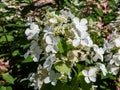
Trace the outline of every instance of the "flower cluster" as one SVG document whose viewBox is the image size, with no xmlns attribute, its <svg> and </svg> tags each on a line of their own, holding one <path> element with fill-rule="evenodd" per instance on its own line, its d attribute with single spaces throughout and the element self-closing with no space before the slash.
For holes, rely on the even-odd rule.
<svg viewBox="0 0 120 90">
<path fill-rule="evenodd" d="M 40 22 L 33 22 L 29 23 L 30 27 L 25 30 L 25 34 L 26 34 L 28 40 L 31 40 L 31 44 L 30 48 L 24 56 L 26 59 L 30 54 L 34 62 L 38 62 L 40 63 L 37 69 L 37 72 L 30 74 L 29 79 L 32 83 L 31 85 L 35 87 L 35 89 L 39 88 L 40 89 L 44 83 L 47 84 L 47 83 L 51 83 L 52 85 L 56 85 L 58 80 L 62 80 L 66 82 L 67 82 L 67 79 L 71 80 L 72 79 L 74 75 L 72 75 L 74 71 L 73 70 L 75 66 L 76 68 L 78 64 L 82 67 L 79 73 L 82 73 L 82 77 L 83 76 L 86 83 L 96 82 L 97 80 L 97 76 L 101 74 L 104 78 L 107 74 L 115 75 L 119 75 L 120 65 L 120 38 L 119 31 L 116 27 L 114 23 L 113 24 L 112 22 L 107 25 L 111 25 L 111 29 L 116 29 L 111 32 L 112 33 L 107 34 L 101 31 L 102 30 L 106 28 L 98 21 L 93 21 L 92 19 L 84 18 L 80 18 L 74 15 L 68 7 L 67 10 L 62 10 L 58 13 L 54 11 L 48 10 L 46 11 L 45 16 Z M 99 4 L 95 2 L 93 3 L 100 9 L 104 8 L 103 13 L 109 13 L 109 11 L 107 7 L 108 6 L 108 2 L 106 2 Z M 78 0 L 74 0 L 73 4 L 77 3 L 78 5 Z M 120 22 L 120 21 L 117 21 L 116 23 Z M 101 17 L 98 19 L 101 20 Z M 42 2 L 42 0 L 39 1 Z"/>
</svg>

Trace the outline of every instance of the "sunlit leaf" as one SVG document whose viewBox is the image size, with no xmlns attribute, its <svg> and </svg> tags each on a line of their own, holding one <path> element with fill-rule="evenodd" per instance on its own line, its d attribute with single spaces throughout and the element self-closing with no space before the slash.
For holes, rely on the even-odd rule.
<svg viewBox="0 0 120 90">
<path fill-rule="evenodd" d="M 0 39 L 0 42 L 4 42 L 9 41 L 9 42 L 14 41 L 14 37 L 10 35 L 4 36 L 6 35 L 2 36 Z"/>
<path fill-rule="evenodd" d="M 66 65 L 66 64 L 62 62 L 58 62 L 60 63 L 55 64 L 55 69 L 59 72 L 67 74 L 71 72 L 71 68 Z"/>
<path fill-rule="evenodd" d="M 25 63 L 33 62 L 32 58 L 33 57 L 29 56 L 22 62 Z"/>
<path fill-rule="evenodd" d="M 2 74 L 2 78 L 7 82 L 11 84 L 14 84 L 14 79 L 10 74 L 6 73 L 4 74 Z"/>
<path fill-rule="evenodd" d="M 7 90 L 12 90 L 12 87 L 11 86 L 7 86 L 6 89 Z"/>
<path fill-rule="evenodd" d="M 1 85 L 0 90 L 6 90 L 6 87 L 2 86 Z"/>
<path fill-rule="evenodd" d="M 117 86 L 120 87 L 120 82 L 119 83 L 118 81 Z"/>
<path fill-rule="evenodd" d="M 63 45 L 62 44 L 61 39 L 60 42 L 58 44 L 59 51 L 60 53 L 64 53 Z"/>
</svg>

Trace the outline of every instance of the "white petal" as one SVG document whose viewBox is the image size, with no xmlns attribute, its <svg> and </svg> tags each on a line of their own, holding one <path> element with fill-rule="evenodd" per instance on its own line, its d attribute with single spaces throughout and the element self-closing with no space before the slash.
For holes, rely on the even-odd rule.
<svg viewBox="0 0 120 90">
<path fill-rule="evenodd" d="M 104 54 L 104 52 L 103 48 L 99 48 L 99 54 Z"/>
<path fill-rule="evenodd" d="M 97 81 L 96 80 L 96 77 L 92 76 L 88 78 L 93 82 Z"/>
<path fill-rule="evenodd" d="M 50 79 L 51 78 L 47 77 L 44 79 L 44 83 L 50 83 Z"/>
<path fill-rule="evenodd" d="M 88 71 L 87 70 L 83 70 L 82 73 L 84 76 L 88 76 Z"/>
<path fill-rule="evenodd" d="M 89 28 L 85 25 L 82 25 L 79 27 L 81 31 L 87 31 L 88 29 Z"/>
<path fill-rule="evenodd" d="M 90 68 L 90 69 L 88 73 L 89 76 L 96 76 L 96 70 L 98 69 L 94 68 Z"/>
<path fill-rule="evenodd" d="M 76 26 L 77 25 L 80 23 L 79 18 L 75 17 L 74 19 L 73 17 L 73 22 Z"/>
<path fill-rule="evenodd" d="M 120 37 L 116 39 L 115 40 L 116 47 L 120 47 Z"/>
<path fill-rule="evenodd" d="M 28 36 L 30 33 L 31 31 L 28 27 L 25 31 L 26 36 Z"/>
<path fill-rule="evenodd" d="M 56 18 L 52 18 L 48 21 L 50 21 L 50 23 L 56 24 L 57 23 L 57 19 Z"/>
<path fill-rule="evenodd" d="M 53 54 L 54 53 L 57 53 L 58 52 L 58 48 L 55 44 L 52 49 Z"/>
<path fill-rule="evenodd" d="M 85 77 L 85 79 L 86 83 L 90 83 L 90 81 L 88 77 Z"/>
<path fill-rule="evenodd" d="M 52 44 L 52 37 L 48 36 L 47 35 L 45 39 L 47 44 Z"/>
<path fill-rule="evenodd" d="M 74 39 L 72 43 L 73 45 L 75 47 L 79 46 L 80 42 L 80 39 L 75 39 L 75 41 Z"/>
<path fill-rule="evenodd" d="M 55 81 L 50 83 L 54 86 L 55 86 L 57 82 L 57 80 L 56 79 Z"/>
<path fill-rule="evenodd" d="M 33 61 L 36 62 L 38 62 L 38 58 L 33 54 L 31 56 L 33 57 Z"/>
<path fill-rule="evenodd" d="M 38 30 L 39 29 L 38 25 L 34 24 L 36 23 L 31 23 L 30 25 L 30 29 L 33 30 Z"/>
<path fill-rule="evenodd" d="M 88 20 L 87 22 L 87 19 L 83 18 L 82 20 L 81 18 L 80 25 L 84 25 L 87 24 Z"/>
<path fill-rule="evenodd" d="M 48 45 L 46 47 L 46 52 L 48 52 L 52 51 L 53 47 L 54 46 Z"/>
</svg>

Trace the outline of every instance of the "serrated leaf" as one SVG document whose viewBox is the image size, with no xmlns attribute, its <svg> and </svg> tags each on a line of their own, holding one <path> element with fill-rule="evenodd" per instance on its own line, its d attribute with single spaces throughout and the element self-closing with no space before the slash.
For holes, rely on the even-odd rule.
<svg viewBox="0 0 120 90">
<path fill-rule="evenodd" d="M 59 72 L 67 74 L 71 72 L 71 68 L 66 65 L 66 64 L 62 62 L 58 62 L 60 63 L 55 64 L 55 69 Z"/>
<path fill-rule="evenodd" d="M 14 84 L 14 79 L 10 74 L 6 73 L 4 74 L 2 74 L 2 78 L 7 82 L 11 84 Z"/>
<path fill-rule="evenodd" d="M 32 58 L 33 57 L 29 56 L 22 62 L 25 63 L 33 62 Z"/>
</svg>

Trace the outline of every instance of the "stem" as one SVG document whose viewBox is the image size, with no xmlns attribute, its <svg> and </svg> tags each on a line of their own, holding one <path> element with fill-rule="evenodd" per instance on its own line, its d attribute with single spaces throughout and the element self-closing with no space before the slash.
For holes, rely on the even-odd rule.
<svg viewBox="0 0 120 90">
<path fill-rule="evenodd" d="M 6 32 L 5 31 L 5 26 L 3 26 L 3 32 L 5 36 L 6 41 L 9 52 L 10 56 L 10 60 L 12 60 L 13 56 L 12 55 L 12 51 L 10 47 L 9 43 Z"/>
</svg>

